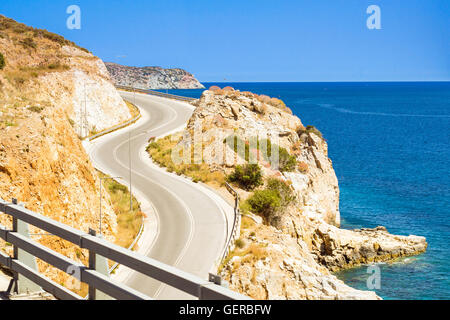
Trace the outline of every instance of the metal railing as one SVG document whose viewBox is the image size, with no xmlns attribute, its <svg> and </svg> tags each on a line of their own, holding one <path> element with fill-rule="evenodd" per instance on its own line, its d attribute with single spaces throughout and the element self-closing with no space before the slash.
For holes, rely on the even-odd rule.
<svg viewBox="0 0 450 320">
<path fill-rule="evenodd" d="M 0 238 L 8 242 L 14 246 L 14 257 L 10 256 L 0 252 L 0 264 L 10 269 L 13 273 L 22 275 L 59 299 L 80 300 L 84 299 L 61 285 L 47 278 L 20 260 L 17 255 L 18 250 L 22 250 L 35 257 L 67 273 L 75 268 L 79 271 L 79 280 L 89 286 L 89 299 L 95 299 L 95 291 L 97 290 L 113 298 L 123 300 L 146 300 L 151 298 L 125 285 L 113 280 L 97 271 L 95 267 L 95 257 L 100 256 L 119 263 L 163 283 L 178 289 L 200 299 L 211 300 L 245 300 L 250 298 L 168 265 L 118 246 L 95 236 L 95 233 L 88 234 L 17 205 L 17 200 L 10 204 L 0 199 L 0 211 L 13 217 L 13 227 L 11 231 L 0 225 Z M 24 235 L 18 232 L 18 223 L 32 225 L 53 235 L 68 241 L 89 252 L 89 266 L 86 266 L 48 248 Z"/>
<path fill-rule="evenodd" d="M 110 128 L 100 132 L 94 135 L 87 137 L 88 140 L 91 141 L 98 138 L 102 136 L 110 133 L 128 126 L 132 124 L 141 118 L 141 114 L 139 113 L 137 116 L 125 122 L 126 123 L 119 124 Z"/>
<path fill-rule="evenodd" d="M 162 97 L 176 100 L 188 102 L 192 101 L 197 100 L 197 99 L 189 97 L 175 95 L 152 90 L 147 90 L 130 87 L 124 86 L 116 85 L 116 88 L 124 90 L 133 91 L 146 94 Z"/>
<path fill-rule="evenodd" d="M 241 216 L 240 211 L 239 204 L 240 198 L 239 200 L 239 195 L 233 187 L 227 182 L 226 181 L 225 185 L 228 190 L 233 194 L 235 199 L 234 216 L 233 226 L 232 233 L 229 238 L 225 250 L 222 260 L 223 261 L 234 248 L 235 244 L 235 242 L 240 235 Z"/>
</svg>

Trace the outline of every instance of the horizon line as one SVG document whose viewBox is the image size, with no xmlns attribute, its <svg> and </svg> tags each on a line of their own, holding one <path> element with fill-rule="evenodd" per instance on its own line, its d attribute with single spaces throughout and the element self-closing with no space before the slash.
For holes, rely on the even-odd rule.
<svg viewBox="0 0 450 320">
<path fill-rule="evenodd" d="M 358 81 L 354 80 L 332 81 L 199 81 L 201 83 L 257 83 L 423 83 L 450 82 L 450 78 L 449 80 L 370 80 Z"/>
</svg>

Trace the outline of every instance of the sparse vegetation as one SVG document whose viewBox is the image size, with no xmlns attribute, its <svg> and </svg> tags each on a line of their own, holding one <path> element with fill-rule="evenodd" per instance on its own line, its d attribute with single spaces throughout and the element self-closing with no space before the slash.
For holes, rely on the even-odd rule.
<svg viewBox="0 0 450 320">
<path fill-rule="evenodd" d="M 248 215 L 252 210 L 251 206 L 249 205 L 248 201 L 240 201 L 239 206 L 240 211 L 243 216 Z"/>
<path fill-rule="evenodd" d="M 87 49 L 80 47 L 71 41 L 67 40 L 63 37 L 57 34 L 50 32 L 46 30 L 34 28 L 18 22 L 12 19 L 6 17 L 0 14 L 0 31 L 5 31 L 1 33 L 3 38 L 9 37 L 6 31 L 10 31 L 15 35 L 19 35 L 23 34 L 30 35 L 35 38 L 45 38 L 58 44 L 62 46 L 66 45 L 75 47 L 85 52 L 89 52 Z M 28 46 L 28 42 L 22 45 Z M 33 40 L 30 36 L 29 39 Z"/>
<path fill-rule="evenodd" d="M 244 212 L 241 221 L 241 234 L 242 234 L 244 230 L 250 229 L 257 225 L 256 224 L 254 220 L 249 217 L 244 215 Z M 245 203 L 244 201 L 243 203 Z"/>
<path fill-rule="evenodd" d="M 235 183 L 245 190 L 252 190 L 258 186 L 262 185 L 263 181 L 262 176 L 262 172 L 260 166 L 257 164 L 248 164 L 243 166 L 239 165 L 236 166 L 234 172 L 227 177 L 227 180 L 230 182 Z"/>
<path fill-rule="evenodd" d="M 130 210 L 130 196 L 129 189 L 125 186 L 120 184 L 112 179 L 103 179 L 103 186 L 108 193 L 109 193 L 113 208 L 117 216 L 118 229 L 116 239 L 116 244 L 123 247 L 128 248 L 132 243 L 136 237 L 141 227 L 143 214 L 140 209 L 140 204 L 133 196 L 133 203 L 132 210 Z M 100 178 L 107 178 L 108 176 L 100 172 L 99 173 Z"/>
<path fill-rule="evenodd" d="M 97 134 L 98 132 L 96 126 L 93 126 L 89 131 L 89 135 L 92 136 Z"/>
<path fill-rule="evenodd" d="M 8 127 L 13 127 L 18 125 L 14 122 L 8 120 L 6 121 L 5 122 L 5 126 Z"/>
<path fill-rule="evenodd" d="M 218 269 L 218 273 L 220 274 L 224 267 L 230 262 L 233 257 L 242 257 L 238 263 L 242 265 L 243 264 L 248 263 L 253 264 L 257 261 L 266 258 L 268 254 L 267 249 L 264 245 L 261 245 L 253 243 L 245 247 L 245 246 L 241 248 L 237 247 L 234 251 L 230 252 L 228 256 L 224 259 Z M 237 265 L 233 265 L 233 269 L 237 267 Z"/>
<path fill-rule="evenodd" d="M 27 108 L 29 111 L 37 113 L 41 113 L 43 111 L 44 107 L 38 106 L 31 106 Z"/>
<path fill-rule="evenodd" d="M 281 205 L 284 207 L 292 203 L 296 199 L 295 195 L 292 190 L 291 187 L 290 183 L 280 179 L 276 178 L 269 178 L 267 181 L 267 189 L 275 191 L 277 191 L 281 200 Z"/>
<path fill-rule="evenodd" d="M 166 168 L 169 172 L 173 172 L 179 175 L 184 175 L 188 177 L 191 177 L 194 182 L 201 182 L 220 187 L 225 184 L 225 175 L 220 171 L 212 172 L 210 166 L 204 163 L 198 164 L 194 164 L 194 148 L 191 148 L 191 164 L 175 164 L 172 159 L 172 149 L 176 147 L 180 139 L 172 136 L 168 136 L 157 141 L 154 141 L 149 144 L 146 151 L 151 155 L 152 159 L 161 166 Z"/>
<path fill-rule="evenodd" d="M 279 212 L 295 200 L 296 198 L 289 184 L 282 180 L 275 178 L 269 178 L 267 181 L 267 187 L 264 189 L 255 191 L 244 203 L 241 207 L 246 211 L 251 211 L 261 215 L 267 219 L 271 218 L 274 214 Z"/>
<path fill-rule="evenodd" d="M 4 56 L 1 52 L 0 55 L 0 70 L 4 69 L 4 68 L 6 64 Z"/>
<path fill-rule="evenodd" d="M 28 37 L 18 42 L 25 48 L 29 48 L 36 49 L 37 47 L 37 45 L 32 38 Z"/>
<path fill-rule="evenodd" d="M 245 245 L 245 244 L 244 240 L 240 239 L 237 239 L 235 242 L 236 247 L 240 249 L 242 249 Z"/>
<path fill-rule="evenodd" d="M 289 154 L 289 152 L 284 148 L 279 147 L 279 161 L 280 171 L 283 172 L 290 172 L 295 170 L 297 163 L 296 157 Z"/>
<path fill-rule="evenodd" d="M 59 62 L 53 62 L 48 64 L 35 67 L 22 67 L 18 69 L 21 71 L 27 73 L 35 72 L 39 75 L 45 73 L 57 71 L 66 71 L 70 69 L 69 65 L 62 64 Z"/>
<path fill-rule="evenodd" d="M 240 256 L 244 257 L 241 261 L 241 264 L 256 262 L 256 261 L 261 260 L 267 257 L 267 250 L 265 246 L 256 244 L 250 244 L 247 249 L 240 253 Z"/>
<path fill-rule="evenodd" d="M 323 139 L 323 135 L 322 134 L 316 127 L 309 125 L 305 128 L 299 128 L 297 132 L 299 136 L 300 136 L 305 133 L 313 133 L 315 134 L 322 139 Z"/>
<path fill-rule="evenodd" d="M 253 212 L 257 213 L 265 217 L 265 218 L 269 218 L 272 214 L 280 208 L 281 204 L 281 198 L 279 194 L 276 190 L 265 189 L 263 190 L 259 190 L 255 191 L 251 197 L 247 200 Z"/>
<path fill-rule="evenodd" d="M 297 168 L 298 166 L 298 170 L 302 173 L 305 174 L 309 171 L 309 167 L 307 163 L 303 162 L 299 162 Z"/>
<path fill-rule="evenodd" d="M 244 141 L 235 135 L 233 139 L 228 138 L 224 140 L 224 143 L 227 143 L 230 148 L 234 150 L 239 156 L 241 158 L 248 162 L 250 161 L 250 156 L 255 157 L 251 160 L 263 160 L 271 163 L 272 149 L 278 148 L 279 152 L 279 168 L 281 172 L 290 172 L 295 170 L 297 164 L 296 157 L 289 154 L 287 150 L 274 144 L 273 147 L 270 139 L 262 139 L 258 141 L 256 137 L 252 137 L 249 141 Z M 250 149 L 255 147 L 256 147 L 256 150 Z M 263 159 L 259 159 L 260 155 Z"/>
<path fill-rule="evenodd" d="M 65 71 L 70 69 L 70 67 L 64 64 L 56 63 L 50 63 L 50 64 L 33 67 L 20 67 L 17 69 L 5 72 L 5 77 L 11 84 L 15 85 L 20 86 L 24 84 L 31 79 L 36 78 L 47 73 Z"/>
<path fill-rule="evenodd" d="M 137 117 L 140 113 L 139 109 L 133 104 L 130 102 L 126 100 L 123 101 L 126 103 L 126 104 L 132 116 L 132 118 L 133 118 Z"/>
</svg>

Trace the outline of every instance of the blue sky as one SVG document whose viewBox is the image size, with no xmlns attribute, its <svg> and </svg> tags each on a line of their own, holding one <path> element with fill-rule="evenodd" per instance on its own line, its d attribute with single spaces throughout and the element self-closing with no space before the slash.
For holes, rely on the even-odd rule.
<svg viewBox="0 0 450 320">
<path fill-rule="evenodd" d="M 194 73 L 200 81 L 412 81 L 450 80 L 450 0 L 350 0 L 208 0 L 135 0 L 131 1 L 107 0 L 69 0 L 0 0 L 0 13 L 24 23 L 60 34 L 86 48 L 104 60 L 128 65 L 145 66 L 180 67 Z M 66 8 L 73 3 L 81 7 L 82 30 L 68 30 L 66 26 Z M 370 30 L 366 27 L 367 7 L 373 4 L 381 8 L 381 30 Z"/>
</svg>

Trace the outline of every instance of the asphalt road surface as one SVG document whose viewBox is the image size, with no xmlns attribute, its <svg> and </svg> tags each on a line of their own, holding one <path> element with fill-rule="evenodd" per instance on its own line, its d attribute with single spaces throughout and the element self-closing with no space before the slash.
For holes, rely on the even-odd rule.
<svg viewBox="0 0 450 320">
<path fill-rule="evenodd" d="M 143 114 L 143 119 L 131 127 L 97 140 L 90 152 L 91 157 L 95 164 L 112 176 L 119 176 L 128 182 L 130 178 L 129 165 L 131 153 L 132 172 L 131 177 L 133 191 L 137 190 L 152 203 L 157 213 L 158 232 L 155 239 L 145 254 L 149 257 L 207 279 L 208 274 L 223 252 L 227 236 L 227 226 L 223 208 L 214 197 L 177 177 L 151 166 L 140 156 L 140 152 L 148 143 L 148 139 L 153 136 L 163 136 L 186 124 L 194 110 L 183 103 L 149 95 L 135 94 L 135 102 Z M 160 283 L 133 270 L 126 276 L 125 284 L 156 299 L 191 299 L 192 297 L 176 289 Z M 122 96 L 133 103 L 134 99 L 133 93 L 121 92 Z"/>
</svg>

